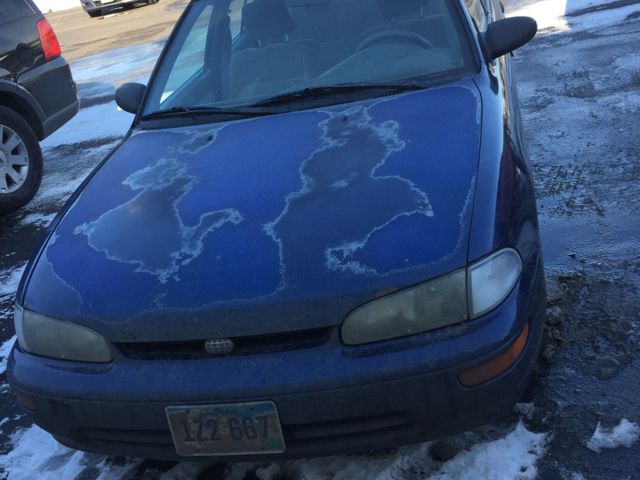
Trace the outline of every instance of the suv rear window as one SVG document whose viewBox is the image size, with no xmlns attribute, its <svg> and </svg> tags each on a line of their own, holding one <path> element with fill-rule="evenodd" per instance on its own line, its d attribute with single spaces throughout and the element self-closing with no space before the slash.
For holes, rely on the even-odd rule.
<svg viewBox="0 0 640 480">
<path fill-rule="evenodd" d="M 34 15 L 34 12 L 30 5 L 23 0 L 2 0 L 2 6 L 0 9 L 0 24 L 4 24 L 26 17 Z"/>
</svg>

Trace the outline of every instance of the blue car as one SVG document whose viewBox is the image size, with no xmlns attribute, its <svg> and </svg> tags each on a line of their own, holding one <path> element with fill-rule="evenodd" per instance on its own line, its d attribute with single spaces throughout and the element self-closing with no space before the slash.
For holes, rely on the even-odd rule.
<svg viewBox="0 0 640 480">
<path fill-rule="evenodd" d="M 168 41 L 148 85 L 126 84 L 116 92 L 120 107 L 137 115 L 127 136 L 82 185 L 55 220 L 48 237 L 27 268 L 16 300 L 15 323 L 18 339 L 9 360 L 8 374 L 19 402 L 35 422 L 66 446 L 90 452 L 158 459 L 211 458 L 224 461 L 285 459 L 381 449 L 446 436 L 490 422 L 510 411 L 529 381 L 540 347 L 545 314 L 545 287 L 533 184 L 525 152 L 509 54 L 536 35 L 536 22 L 524 17 L 504 19 L 498 0 L 192 0 Z"/>
</svg>

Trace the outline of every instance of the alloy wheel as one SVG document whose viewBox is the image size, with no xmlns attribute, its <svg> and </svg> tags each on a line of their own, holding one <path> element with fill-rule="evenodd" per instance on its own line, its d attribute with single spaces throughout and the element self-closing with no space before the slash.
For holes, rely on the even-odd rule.
<svg viewBox="0 0 640 480">
<path fill-rule="evenodd" d="M 29 170 L 29 157 L 26 145 L 22 138 L 12 129 L 6 125 L 0 124 L 0 194 L 12 193 L 18 190 L 25 182 L 27 178 Z"/>
</svg>

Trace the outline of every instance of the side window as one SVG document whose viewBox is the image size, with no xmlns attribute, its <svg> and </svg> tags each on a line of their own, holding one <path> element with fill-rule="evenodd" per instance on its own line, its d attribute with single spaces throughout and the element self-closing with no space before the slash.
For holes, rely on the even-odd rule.
<svg viewBox="0 0 640 480">
<path fill-rule="evenodd" d="M 493 0 L 493 5 L 494 15 L 496 20 L 503 19 L 504 17 L 504 6 L 501 0 Z"/>
<path fill-rule="evenodd" d="M 23 0 L 1 0 L 2 4 L 0 8 L 0 24 L 7 23 L 26 17 L 34 15 L 34 12 L 30 5 Z"/>
<path fill-rule="evenodd" d="M 203 9 L 190 32 L 184 41 L 179 54 L 176 59 L 166 84 L 165 89 L 161 98 L 161 103 L 175 91 L 190 80 L 193 76 L 204 68 L 207 43 L 207 39 L 212 12 L 212 7 L 210 5 Z"/>
<path fill-rule="evenodd" d="M 241 23 L 242 9 L 246 0 L 232 0 L 231 4 L 229 8 L 230 24 L 231 35 L 234 40 L 240 33 L 241 31 Z"/>
<path fill-rule="evenodd" d="M 482 0 L 464 0 L 467 7 L 471 17 L 475 24 L 477 29 L 481 32 L 486 31 L 487 27 L 487 10 L 483 4 Z"/>
</svg>

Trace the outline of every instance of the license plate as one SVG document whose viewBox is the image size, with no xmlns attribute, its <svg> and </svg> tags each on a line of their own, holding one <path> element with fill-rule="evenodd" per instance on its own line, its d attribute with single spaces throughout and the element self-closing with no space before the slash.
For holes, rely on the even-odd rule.
<svg viewBox="0 0 640 480">
<path fill-rule="evenodd" d="M 283 453 L 286 449 L 280 423 L 275 404 L 271 402 L 249 403 L 167 407 L 166 412 L 176 451 L 180 456 L 223 456 Z"/>
</svg>

